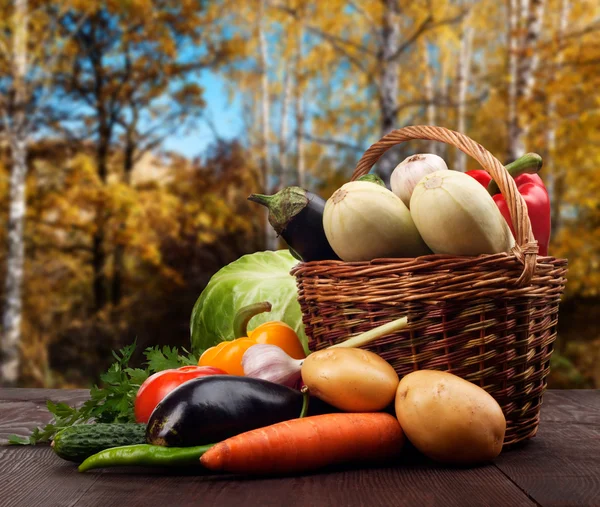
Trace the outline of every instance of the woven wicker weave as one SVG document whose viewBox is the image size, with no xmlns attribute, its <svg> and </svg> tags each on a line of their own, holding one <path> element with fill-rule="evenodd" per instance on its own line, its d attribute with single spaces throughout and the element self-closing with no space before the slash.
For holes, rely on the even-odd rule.
<svg viewBox="0 0 600 507">
<path fill-rule="evenodd" d="M 406 315 L 410 324 L 408 328 L 377 340 L 364 347 L 377 353 L 390 362 L 400 376 L 419 369 L 448 370 L 484 388 L 498 401 L 507 419 L 505 446 L 519 442 L 535 435 L 557 326 L 559 301 L 566 282 L 567 260 L 550 257 L 538 257 L 525 204 L 512 179 L 499 161 L 481 146 L 462 134 L 439 127 L 406 127 L 392 132 L 370 147 L 357 164 L 352 180 L 366 174 L 385 151 L 398 143 L 413 139 L 436 140 L 455 146 L 478 161 L 496 180 L 508 203 L 515 228 L 517 245 L 511 252 L 473 257 L 433 255 L 407 259 L 377 259 L 370 262 L 317 261 L 298 264 L 291 272 L 296 276 L 303 319 L 311 350 L 319 350 L 377 326 Z"/>
</svg>

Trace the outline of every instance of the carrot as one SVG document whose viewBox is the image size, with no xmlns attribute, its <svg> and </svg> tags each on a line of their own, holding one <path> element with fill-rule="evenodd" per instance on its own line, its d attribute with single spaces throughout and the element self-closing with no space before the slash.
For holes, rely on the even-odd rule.
<svg viewBox="0 0 600 507">
<path fill-rule="evenodd" d="M 405 441 L 405 437 L 396 418 L 386 413 L 334 413 L 291 420 L 246 432 L 227 439 L 215 445 L 200 458 L 201 464 L 210 470 L 246 474 L 278 474 L 308 471 L 334 464 L 359 461 L 378 461 L 398 455 Z"/>
</svg>

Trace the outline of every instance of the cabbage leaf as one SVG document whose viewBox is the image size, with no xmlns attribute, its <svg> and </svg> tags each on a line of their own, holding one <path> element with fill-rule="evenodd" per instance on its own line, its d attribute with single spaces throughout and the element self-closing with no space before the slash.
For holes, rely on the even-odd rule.
<svg viewBox="0 0 600 507">
<path fill-rule="evenodd" d="M 257 252 L 243 256 L 219 270 L 210 280 L 198 299 L 192 313 L 190 327 L 192 351 L 198 353 L 223 341 L 234 339 L 233 330 L 233 319 L 238 310 L 247 305 L 264 301 L 271 302 L 272 311 L 257 315 L 250 321 L 248 329 L 252 330 L 262 323 L 277 320 L 285 322 L 296 331 L 306 351 L 307 349 L 307 338 L 304 331 L 300 306 L 297 300 L 297 291 L 296 280 L 289 272 L 298 261 L 286 250 Z"/>
</svg>

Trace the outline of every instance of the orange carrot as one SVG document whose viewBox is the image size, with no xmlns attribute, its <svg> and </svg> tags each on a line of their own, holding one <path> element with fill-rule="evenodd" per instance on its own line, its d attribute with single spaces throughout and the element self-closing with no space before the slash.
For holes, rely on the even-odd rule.
<svg viewBox="0 0 600 507">
<path fill-rule="evenodd" d="M 396 456 L 402 449 L 405 438 L 397 419 L 386 413 L 335 413 L 290 420 L 254 430 L 229 438 L 215 445 L 200 458 L 201 464 L 210 470 L 246 474 L 276 474 L 309 471 L 329 465 L 348 462 L 363 461 L 373 462 Z"/>
</svg>

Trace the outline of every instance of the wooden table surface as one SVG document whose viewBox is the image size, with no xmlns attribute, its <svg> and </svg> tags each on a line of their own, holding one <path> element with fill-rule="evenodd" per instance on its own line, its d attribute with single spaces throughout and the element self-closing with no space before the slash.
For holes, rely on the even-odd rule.
<svg viewBox="0 0 600 507">
<path fill-rule="evenodd" d="M 341 468 L 290 478 L 255 478 L 209 475 L 196 469 L 116 468 L 78 473 L 75 465 L 58 458 L 48 446 L 0 446 L 0 503 L 1 507 L 18 506 L 165 506 L 193 505 L 212 506 L 376 506 L 549 506 L 600 506 L 600 390 L 574 391 L 546 391 L 542 411 L 542 419 L 538 435 L 527 444 L 501 454 L 493 464 L 471 469 L 458 469 L 437 465 L 414 453 L 410 454 L 394 467 L 362 469 Z M 44 404 L 47 399 L 72 403 L 86 400 L 86 390 L 0 389 L 0 442 L 5 443 L 9 433 L 27 434 L 30 429 L 49 420 Z"/>
</svg>

